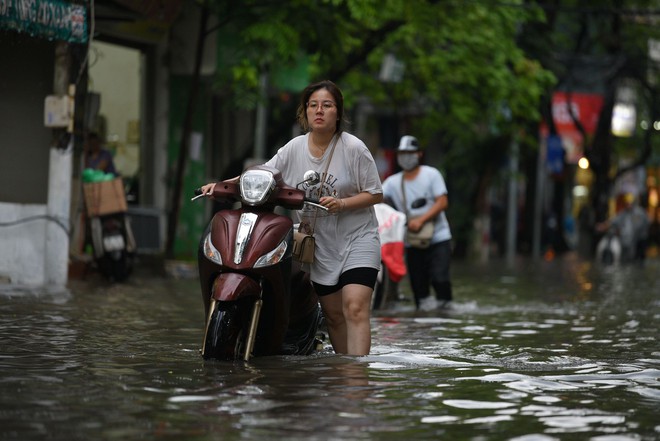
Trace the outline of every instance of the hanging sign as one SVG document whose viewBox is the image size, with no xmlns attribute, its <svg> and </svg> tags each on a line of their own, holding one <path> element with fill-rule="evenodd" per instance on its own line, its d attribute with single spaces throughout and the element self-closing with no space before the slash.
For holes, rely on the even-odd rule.
<svg viewBox="0 0 660 441">
<path fill-rule="evenodd" d="M 0 29 L 8 29 L 26 33 L 32 36 L 75 43 L 87 43 L 87 15 L 85 6 L 73 4 L 62 0 L 0 0 Z"/>
<path fill-rule="evenodd" d="M 590 135 L 595 132 L 603 103 L 602 95 L 577 93 L 555 92 L 552 99 L 552 115 L 557 133 L 561 138 L 561 143 L 566 155 L 565 160 L 567 164 L 575 164 L 583 155 L 583 147 L 584 141 L 582 133 L 577 128 L 573 120 L 574 116 L 580 122 L 586 133 Z M 541 125 L 541 133 L 544 137 L 549 135 L 549 130 L 544 121 Z"/>
<path fill-rule="evenodd" d="M 547 159 L 546 163 L 548 171 L 552 174 L 561 174 L 564 168 L 565 154 L 561 137 L 557 135 L 549 135 L 547 138 Z"/>
</svg>

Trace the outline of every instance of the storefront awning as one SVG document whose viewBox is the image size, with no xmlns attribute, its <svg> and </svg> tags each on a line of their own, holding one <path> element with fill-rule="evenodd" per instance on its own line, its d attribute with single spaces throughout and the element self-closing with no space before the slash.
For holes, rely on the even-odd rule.
<svg viewBox="0 0 660 441">
<path fill-rule="evenodd" d="M 129 0 L 100 0 L 95 5 L 95 32 L 100 36 L 148 44 L 157 43 L 162 40 L 169 30 L 172 24 L 180 14 L 183 2 L 182 0 L 145 0 L 141 1 Z"/>
</svg>

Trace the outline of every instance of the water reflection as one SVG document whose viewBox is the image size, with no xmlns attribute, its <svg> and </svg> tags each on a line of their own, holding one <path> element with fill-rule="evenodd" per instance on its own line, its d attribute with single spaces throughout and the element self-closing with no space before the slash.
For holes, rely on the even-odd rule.
<svg viewBox="0 0 660 441">
<path fill-rule="evenodd" d="M 540 440 L 579 439 L 606 440 L 648 440 L 660 438 L 660 347 L 657 342 L 660 308 L 657 263 L 651 262 L 644 268 L 605 269 L 571 260 L 514 268 L 490 266 L 455 266 L 456 306 L 440 314 L 414 313 L 411 301 L 396 302 L 373 318 L 373 353 L 365 357 L 336 356 L 328 349 L 309 357 L 269 357 L 254 359 L 249 363 L 205 362 L 200 357 L 202 310 L 195 281 L 177 281 L 136 277 L 127 284 L 73 283 L 68 293 L 48 293 L 0 290 L 0 439 L 193 439 L 382 440 L 393 439 Z"/>
</svg>

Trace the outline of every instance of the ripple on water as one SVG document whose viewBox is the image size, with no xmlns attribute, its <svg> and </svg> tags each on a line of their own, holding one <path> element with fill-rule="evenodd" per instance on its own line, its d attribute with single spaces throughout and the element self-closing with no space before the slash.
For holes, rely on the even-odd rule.
<svg viewBox="0 0 660 441">
<path fill-rule="evenodd" d="M 449 399 L 442 401 L 445 405 L 462 409 L 500 409 L 507 408 L 515 406 L 515 403 L 501 402 L 491 402 L 471 400 L 465 400 Z"/>
</svg>

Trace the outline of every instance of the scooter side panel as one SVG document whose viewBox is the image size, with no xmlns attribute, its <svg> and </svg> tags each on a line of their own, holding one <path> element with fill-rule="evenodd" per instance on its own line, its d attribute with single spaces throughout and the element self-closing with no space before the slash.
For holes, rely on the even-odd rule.
<svg viewBox="0 0 660 441">
<path fill-rule="evenodd" d="M 234 273 L 221 273 L 214 280 L 212 291 L 212 297 L 218 301 L 234 301 L 245 297 L 256 296 L 260 293 L 260 288 L 257 282 L 253 279 L 242 274 Z"/>
<path fill-rule="evenodd" d="M 212 242 L 221 254 L 223 265 L 233 269 L 246 268 L 252 268 L 257 260 L 263 255 L 273 250 L 280 242 L 286 238 L 293 225 L 290 218 L 270 212 L 256 212 L 258 217 L 239 265 L 234 263 L 234 255 L 237 231 L 236 230 L 241 214 L 245 211 L 237 210 L 225 210 L 216 214 L 212 222 Z M 290 255 L 290 249 L 286 253 Z"/>
<path fill-rule="evenodd" d="M 263 213 L 259 218 L 254 228 L 250 239 L 250 243 L 246 250 L 244 257 L 249 262 L 253 264 L 264 254 L 274 249 L 285 239 L 293 227 L 293 223 L 290 218 L 271 213 Z M 291 251 L 289 248 L 286 255 L 290 255 Z M 277 220 L 272 218 L 278 218 Z"/>
</svg>

